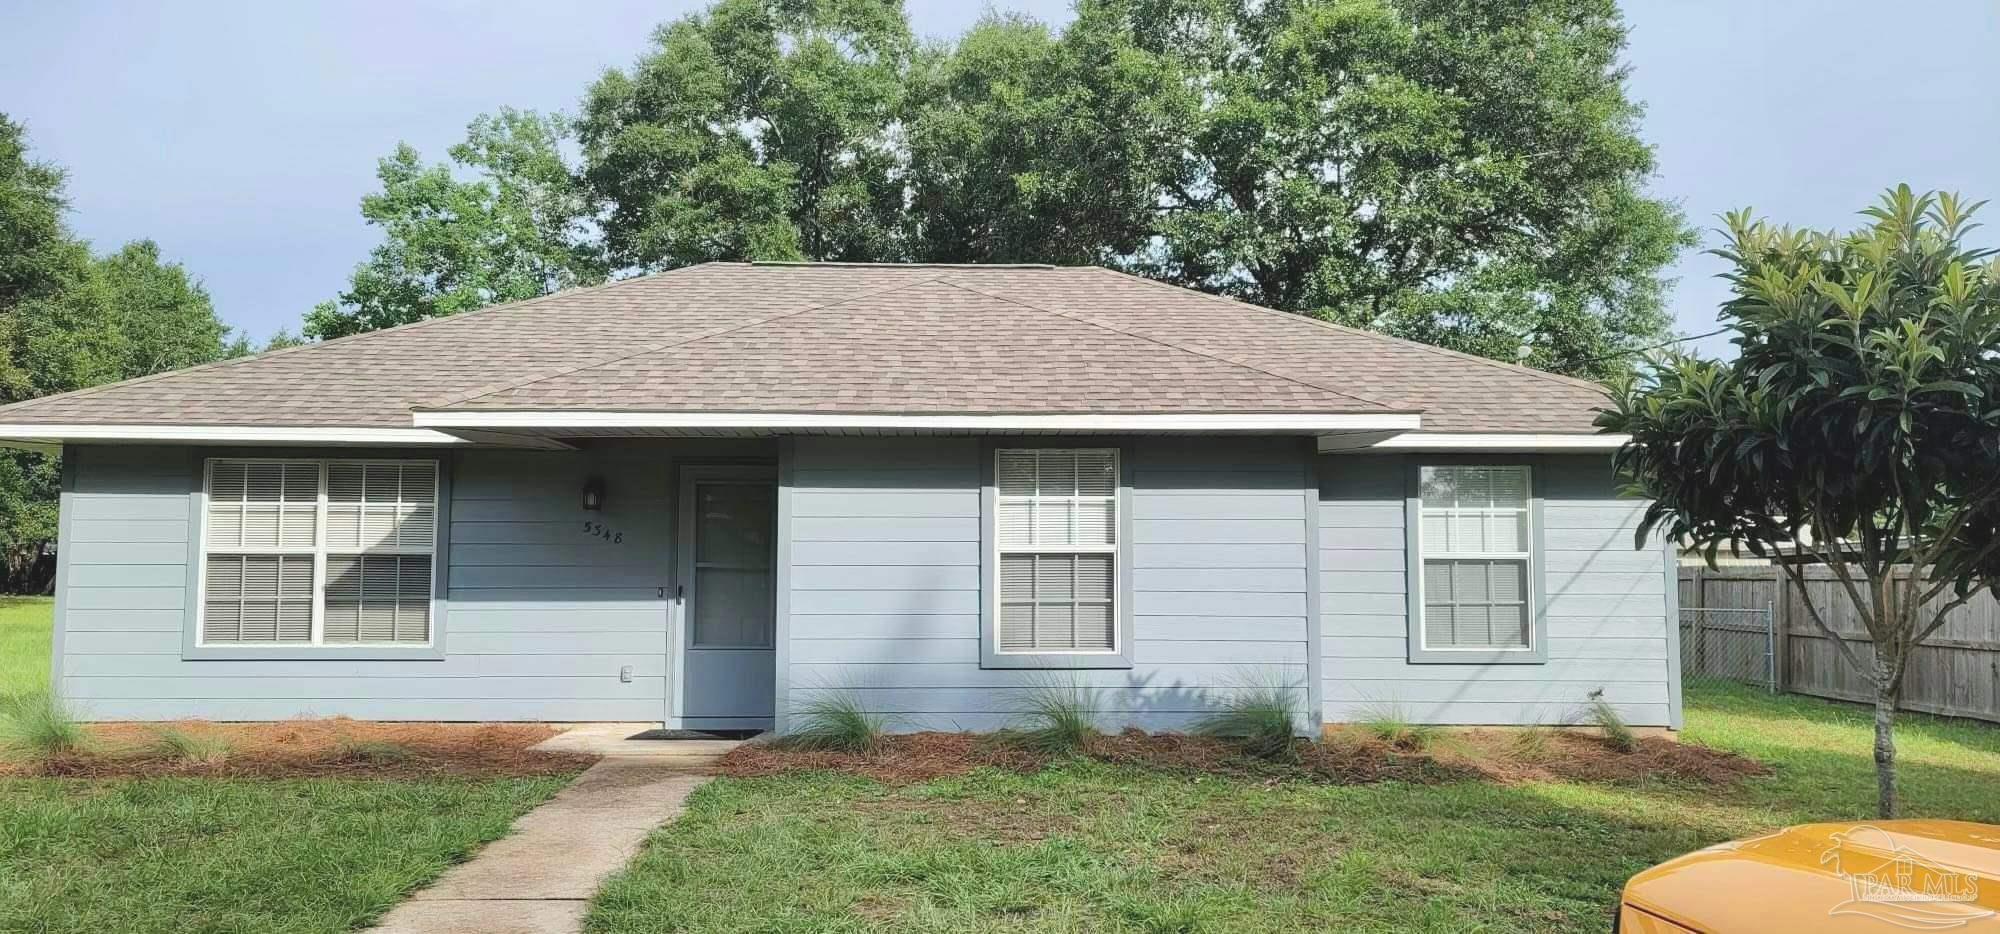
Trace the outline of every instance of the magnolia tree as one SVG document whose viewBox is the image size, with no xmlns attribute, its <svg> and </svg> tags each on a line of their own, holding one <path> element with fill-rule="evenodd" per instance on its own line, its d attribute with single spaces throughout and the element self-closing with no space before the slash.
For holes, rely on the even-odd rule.
<svg viewBox="0 0 2000 934">
<path fill-rule="evenodd" d="M 1656 530 L 1702 548 L 1712 564 L 1719 549 L 1741 549 L 1760 556 L 1807 555 L 1828 567 L 1866 629 L 1866 644 L 1834 632 L 1824 608 L 1807 599 L 1800 562 L 1780 560 L 1814 623 L 1845 660 L 1873 683 L 1878 812 L 1892 818 L 1897 809 L 1893 723 L 1912 649 L 1936 631 L 1955 608 L 2000 581 L 2000 264 L 1964 243 L 1977 207 L 1949 194 L 1916 194 L 1903 185 L 1863 214 L 1870 222 L 1846 235 L 1771 226 L 1742 212 L 1726 216 L 1729 245 L 1715 252 L 1732 263 L 1733 298 L 1722 308 L 1740 352 L 1729 362 L 1670 356 L 1614 390 L 1614 405 L 1597 420 L 1603 430 L 1630 435 L 1615 462 L 1632 493 L 1652 500 L 1639 530 L 1641 540 Z"/>
</svg>

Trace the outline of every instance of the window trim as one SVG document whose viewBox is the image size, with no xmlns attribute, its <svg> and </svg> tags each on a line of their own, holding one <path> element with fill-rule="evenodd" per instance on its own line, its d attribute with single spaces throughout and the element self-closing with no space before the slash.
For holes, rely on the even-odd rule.
<svg viewBox="0 0 2000 934">
<path fill-rule="evenodd" d="M 1408 662 L 1415 664 L 1544 664 L 1548 660 L 1548 643 L 1544 575 L 1544 502 L 1536 458 L 1429 457 L 1411 458 L 1406 465 L 1405 529 Z M 1432 648 L 1425 643 L 1424 626 L 1425 599 L 1422 530 L 1422 470 L 1427 467 L 1499 467 L 1524 469 L 1527 474 L 1528 506 L 1527 592 L 1529 645 L 1524 648 Z"/>
<path fill-rule="evenodd" d="M 432 661 L 445 659 L 446 620 L 452 460 L 448 456 L 410 457 L 397 452 L 233 451 L 195 451 L 190 458 L 190 486 L 188 504 L 188 570 L 181 658 L 185 660 L 403 660 Z M 425 643 L 209 643 L 202 638 L 202 616 L 205 604 L 209 476 L 216 461 L 315 463 L 320 469 L 313 554 L 315 569 L 312 628 L 315 639 L 322 638 L 326 581 L 326 538 L 327 470 L 332 463 L 385 464 L 431 464 L 435 475 L 429 641 Z M 232 553 L 298 554 L 282 549 L 248 549 Z M 408 549 L 392 549 L 381 554 L 422 554 Z"/>
<path fill-rule="evenodd" d="M 1133 665 L 1131 509 L 1132 460 L 1130 444 L 1085 437 L 1016 437 L 988 439 L 980 447 L 981 475 L 981 582 L 979 615 L 982 669 L 1055 669 L 1059 670 L 1130 669 Z M 1114 500 L 1114 544 L 1107 552 L 1114 554 L 1112 607 L 1115 649 L 1108 651 L 1000 651 L 999 631 L 1000 613 L 998 509 L 997 465 L 1001 451 L 1029 449 L 1095 449 L 1112 451 L 1116 458 L 1117 485 Z M 1056 550 L 1050 553 L 1106 553 L 1108 549 L 1086 548 L 1072 551 Z"/>
</svg>

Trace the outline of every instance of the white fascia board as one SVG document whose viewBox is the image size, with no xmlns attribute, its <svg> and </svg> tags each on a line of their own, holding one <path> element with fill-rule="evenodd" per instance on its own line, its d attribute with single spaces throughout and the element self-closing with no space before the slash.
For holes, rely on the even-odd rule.
<svg viewBox="0 0 2000 934">
<path fill-rule="evenodd" d="M 34 424 L 0 424 L 0 442 L 42 445 L 70 443 L 173 443 L 339 445 L 466 445 L 470 441 L 447 433 L 420 428 L 386 428 L 250 426 Z"/>
<path fill-rule="evenodd" d="M 1345 444 L 1339 436 L 1320 438 L 1319 449 L 1323 452 L 1366 453 L 1484 451 L 1507 452 L 1613 452 L 1630 440 L 1630 435 L 1616 434 L 1454 433 L 1412 431 L 1372 440 L 1364 444 Z"/>
<path fill-rule="evenodd" d="M 1248 432 L 1309 434 L 1352 431 L 1411 431 L 1420 426 L 1419 415 L 1402 413 L 1368 414 L 1235 413 L 1229 414 L 1079 414 L 1045 415 L 1023 414 L 959 414 L 923 415 L 738 412 L 491 411 L 416 411 L 413 423 L 422 428 L 507 430 L 512 429 L 743 429 L 796 430 L 1174 432 Z"/>
</svg>

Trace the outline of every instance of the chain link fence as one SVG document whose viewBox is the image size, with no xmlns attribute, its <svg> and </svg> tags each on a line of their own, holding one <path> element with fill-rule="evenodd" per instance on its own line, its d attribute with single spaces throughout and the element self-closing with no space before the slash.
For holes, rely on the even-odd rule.
<svg viewBox="0 0 2000 934">
<path fill-rule="evenodd" d="M 1751 685 L 1776 692 L 1774 615 L 1771 606 L 1750 609 L 1682 608 L 1680 615 L 1681 668 L 1683 684 L 1690 687 L 1723 684 Z"/>
</svg>

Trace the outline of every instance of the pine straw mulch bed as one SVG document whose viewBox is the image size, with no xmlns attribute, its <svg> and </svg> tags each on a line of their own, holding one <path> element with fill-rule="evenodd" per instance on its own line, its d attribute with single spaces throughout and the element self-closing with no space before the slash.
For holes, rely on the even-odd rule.
<svg viewBox="0 0 2000 934">
<path fill-rule="evenodd" d="M 531 747 L 561 731 L 541 724 L 386 723 L 330 718 L 257 723 L 214 723 L 203 721 L 92 724 L 87 729 L 91 740 L 85 752 L 32 762 L 0 761 L 0 775 L 100 778 L 184 776 L 203 777 L 405 779 L 563 776 L 579 772 L 597 760 L 595 756 L 530 751 Z M 173 732 L 209 744 L 201 758 L 175 754 L 162 744 L 162 737 Z"/>
<path fill-rule="evenodd" d="M 1656 779 L 1703 786 L 1726 786 L 1770 771 L 1763 764 L 1734 754 L 1658 737 L 1643 738 L 1632 752 L 1621 752 L 1596 735 L 1550 730 L 1531 743 L 1513 731 L 1475 730 L 1444 732 L 1420 749 L 1397 747 L 1358 730 L 1342 731 L 1326 742 L 1297 742 L 1293 762 L 1249 758 L 1227 739 L 1130 729 L 1094 738 L 1082 754 L 1097 761 L 1172 771 L 1265 780 L 1352 784 L 1386 781 L 1429 783 L 1473 779 L 1506 782 L 1559 780 L 1627 784 Z M 775 742 L 748 743 L 724 755 L 712 767 L 717 774 L 747 778 L 819 769 L 857 775 L 891 785 L 905 785 L 992 768 L 1026 774 L 1038 771 L 1062 756 L 1037 751 L 1016 735 L 928 732 L 884 737 L 876 750 L 865 753 L 793 750 Z"/>
</svg>

